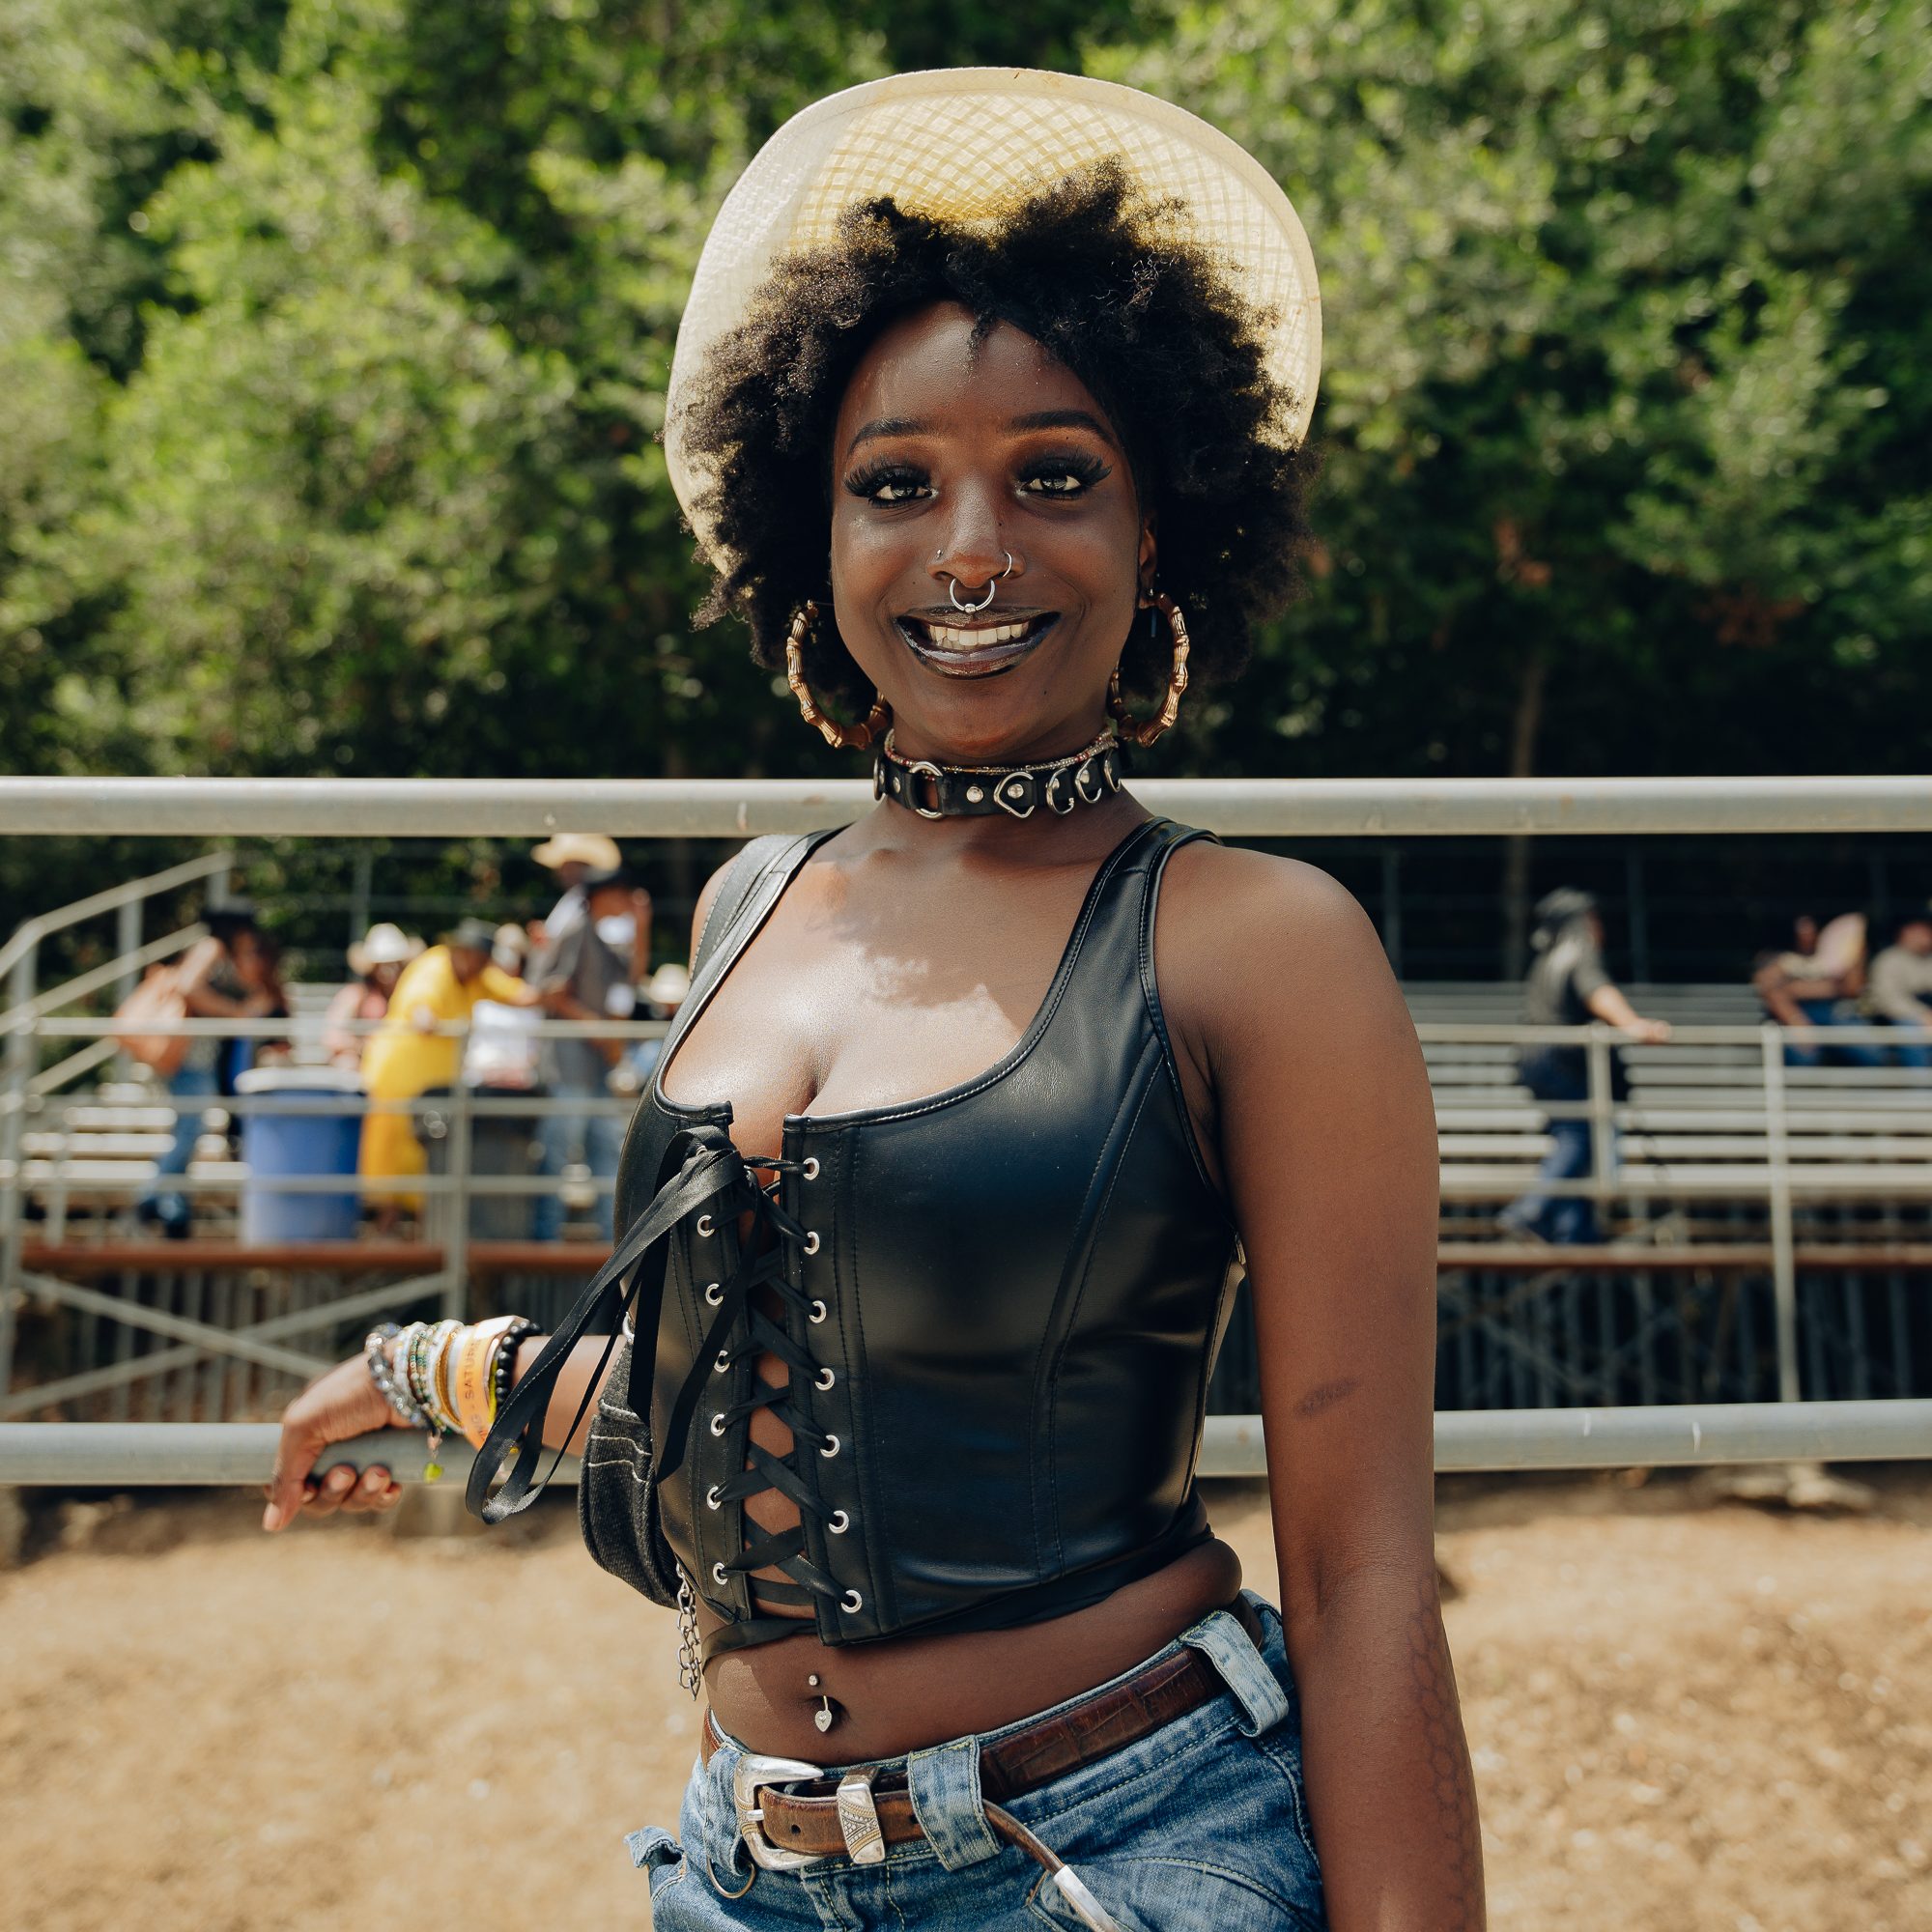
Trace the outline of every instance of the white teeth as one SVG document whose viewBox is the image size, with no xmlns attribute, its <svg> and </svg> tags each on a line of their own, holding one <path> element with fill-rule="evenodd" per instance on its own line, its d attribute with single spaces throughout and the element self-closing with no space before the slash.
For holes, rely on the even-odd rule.
<svg viewBox="0 0 1932 1932">
<path fill-rule="evenodd" d="M 987 648 L 1020 640 L 1032 631 L 1037 619 L 988 626 L 963 626 L 914 620 L 932 645 L 942 650 L 964 651 Z"/>
</svg>

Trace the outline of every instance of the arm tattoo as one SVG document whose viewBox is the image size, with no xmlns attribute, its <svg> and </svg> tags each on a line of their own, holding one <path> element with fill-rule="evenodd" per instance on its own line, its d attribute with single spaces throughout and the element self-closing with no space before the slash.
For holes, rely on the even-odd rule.
<svg viewBox="0 0 1932 1932">
<path fill-rule="evenodd" d="M 1411 1680 L 1426 1747 L 1429 1783 L 1436 1804 L 1444 1903 L 1449 1915 L 1441 1922 L 1441 1932 L 1482 1932 L 1486 1919 L 1481 1840 L 1472 1771 L 1463 1728 L 1453 1667 L 1433 1580 L 1418 1583 L 1416 1603 L 1407 1624 Z"/>
</svg>

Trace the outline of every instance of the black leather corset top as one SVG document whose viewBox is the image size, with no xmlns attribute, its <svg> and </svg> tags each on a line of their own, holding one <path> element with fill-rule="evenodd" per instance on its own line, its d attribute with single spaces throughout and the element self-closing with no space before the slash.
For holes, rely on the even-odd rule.
<svg viewBox="0 0 1932 1932">
<path fill-rule="evenodd" d="M 1236 1233 L 1196 1149 L 1155 989 L 1151 942 L 1160 871 L 1178 845 L 1206 835 L 1155 820 L 1131 831 L 1096 873 L 1042 1006 L 1015 1047 L 986 1073 L 927 1098 L 846 1113 L 786 1117 L 774 1183 L 717 1191 L 732 1162 L 729 1107 L 675 1104 L 653 1079 L 627 1138 L 617 1189 L 619 1227 L 663 1226 L 664 1274 L 654 1350 L 632 1350 L 629 1409 L 649 1419 L 664 1536 L 696 1592 L 725 1624 L 705 1644 L 711 1654 L 812 1629 L 828 1644 L 1029 1623 L 1098 1601 L 1208 1535 L 1194 1485 L 1208 1375 L 1226 1314 Z M 661 1068 L 824 835 L 757 841 L 723 892 Z M 800 1521 L 774 1536 L 753 1524 L 741 1504 L 766 1489 L 790 1498 Z M 794 1436 L 782 1459 L 751 1441 L 751 1416 L 769 1406 Z M 787 1380 L 776 1390 L 753 1369 L 759 1355 L 777 1355 Z"/>
</svg>

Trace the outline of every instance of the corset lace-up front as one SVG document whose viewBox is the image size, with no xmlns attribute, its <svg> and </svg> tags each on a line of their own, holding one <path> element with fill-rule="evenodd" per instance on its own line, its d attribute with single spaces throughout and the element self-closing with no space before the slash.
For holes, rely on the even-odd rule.
<svg viewBox="0 0 1932 1932">
<path fill-rule="evenodd" d="M 682 1157 L 630 1234 L 587 1289 L 519 1384 L 471 1472 L 470 1502 L 492 1522 L 526 1507 L 549 1480 L 531 1482 L 550 1401 L 572 1346 L 585 1334 L 611 1330 L 591 1383 L 594 1390 L 619 1336 L 633 1345 L 639 1325 L 655 1334 L 664 1288 L 667 1244 L 674 1236 L 721 1260 L 720 1277 L 705 1283 L 698 1297 L 709 1319 L 668 1408 L 653 1488 L 678 1471 L 700 1410 L 708 1437 L 742 1446 L 737 1472 L 707 1486 L 704 1502 L 713 1513 L 734 1509 L 743 1517 L 736 1552 L 709 1562 L 710 1580 L 719 1589 L 756 1571 L 777 1570 L 790 1581 L 757 1578 L 754 1595 L 768 1604 L 804 1607 L 822 1597 L 851 1615 L 863 1608 L 863 1593 L 840 1582 L 807 1555 L 807 1520 L 836 1537 L 851 1527 L 851 1513 L 826 1503 L 815 1479 L 815 1463 L 840 1455 L 842 1438 L 814 1420 L 810 1398 L 837 1388 L 838 1369 L 815 1358 L 804 1337 L 827 1321 L 828 1305 L 800 1285 L 801 1263 L 820 1250 L 823 1238 L 780 1202 L 786 1179 L 806 1184 L 820 1173 L 816 1157 L 743 1156 L 719 1127 L 700 1124 L 680 1135 L 665 1158 Z M 741 1505 L 765 1492 L 778 1492 L 799 1512 L 799 1523 L 772 1534 L 757 1530 Z M 788 1430 L 792 1447 L 781 1457 L 750 1438 L 750 1419 L 764 1409 Z M 801 1628 L 797 1617 L 753 1618 L 735 1634 L 741 1641 L 757 1641 Z M 775 1356 L 788 1373 L 781 1385 L 764 1381 L 755 1364 Z M 493 1495 L 489 1485 L 504 1466 L 510 1477 Z M 587 1392 L 571 1428 L 574 1435 L 591 1400 Z"/>
<path fill-rule="evenodd" d="M 739 1231 L 741 1260 L 729 1282 L 708 1284 L 703 1299 L 717 1310 L 667 1422 L 667 1442 L 682 1440 L 709 1386 L 750 1386 L 744 1394 L 712 1410 L 706 1424 L 710 1436 L 731 1443 L 744 1432 L 744 1465 L 736 1474 L 704 1489 L 705 1508 L 719 1512 L 775 1491 L 799 1511 L 800 1522 L 773 1533 L 759 1532 L 746 1512 L 739 1532 L 743 1544 L 737 1554 L 712 1560 L 712 1583 L 725 1587 L 733 1577 L 776 1568 L 792 1581 L 754 1578 L 754 1598 L 776 1605 L 807 1607 L 814 1596 L 838 1603 L 850 1614 L 863 1608 L 863 1593 L 842 1585 L 807 1555 L 806 1519 L 813 1520 L 835 1536 L 850 1528 L 850 1513 L 832 1508 L 820 1493 L 811 1458 L 831 1460 L 844 1448 L 839 1435 L 819 1427 L 810 1413 L 810 1394 L 834 1391 L 838 1374 L 798 1338 L 827 1321 L 829 1307 L 795 1280 L 796 1263 L 819 1252 L 823 1237 L 779 1205 L 783 1178 L 816 1179 L 818 1159 L 751 1156 L 747 1168 L 775 1173 L 772 1182 L 753 1185 L 758 1201 L 749 1234 Z M 792 1448 L 781 1458 L 751 1437 L 749 1424 L 763 1409 L 788 1429 Z M 754 1365 L 775 1356 L 789 1372 L 783 1384 L 765 1382 Z M 757 1290 L 768 1291 L 785 1320 L 777 1321 L 758 1303 Z M 798 1619 L 773 1618 L 781 1631 L 798 1629 Z M 717 1231 L 699 1222 L 696 1234 L 713 1239 Z"/>
</svg>

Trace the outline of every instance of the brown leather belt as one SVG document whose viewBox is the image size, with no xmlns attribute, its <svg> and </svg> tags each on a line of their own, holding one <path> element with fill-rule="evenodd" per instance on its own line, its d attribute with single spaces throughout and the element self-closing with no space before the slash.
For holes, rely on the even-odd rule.
<svg viewBox="0 0 1932 1932">
<path fill-rule="evenodd" d="M 1038 1858 L 1042 1855 L 1020 1826 L 1007 1818 L 996 1801 L 1015 1798 L 1135 1744 L 1220 1694 L 1227 1686 L 1216 1668 L 1201 1651 L 1185 1646 L 1056 1713 L 999 1737 L 981 1747 L 979 1775 L 991 1824 Z M 833 1778 L 804 1762 L 749 1753 L 738 1768 L 740 1823 L 753 1861 L 766 1868 L 788 1869 L 816 1860 L 848 1855 L 863 1863 L 884 1858 L 884 1847 L 923 1837 L 902 1767 Z M 1259 1649 L 1264 1640 L 1260 1621 L 1244 1598 L 1226 1605 Z M 708 1764 L 723 1743 L 708 1720 L 701 1732 L 701 1757 Z"/>
</svg>

